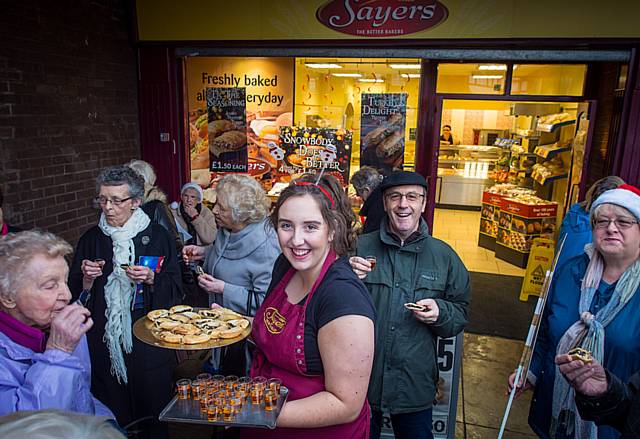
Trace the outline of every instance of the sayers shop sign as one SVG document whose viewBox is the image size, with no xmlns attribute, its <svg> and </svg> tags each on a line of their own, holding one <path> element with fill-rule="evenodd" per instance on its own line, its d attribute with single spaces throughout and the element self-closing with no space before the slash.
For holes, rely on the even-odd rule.
<svg viewBox="0 0 640 439">
<path fill-rule="evenodd" d="M 443 22 L 448 16 L 448 10 L 443 4 L 436 0 L 332 0 L 320 7 L 316 13 L 317 19 L 326 26 L 341 33 L 358 36 L 377 37 L 399 36 L 414 33 L 431 28 Z"/>
</svg>

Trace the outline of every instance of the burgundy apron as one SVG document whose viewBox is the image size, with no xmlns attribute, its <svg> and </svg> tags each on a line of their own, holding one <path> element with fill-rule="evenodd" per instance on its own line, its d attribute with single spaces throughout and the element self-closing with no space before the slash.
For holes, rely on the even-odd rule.
<svg viewBox="0 0 640 439">
<path fill-rule="evenodd" d="M 336 255 L 331 250 L 324 262 L 319 276 L 306 298 L 303 305 L 291 304 L 288 300 L 284 289 L 296 271 L 291 267 L 258 310 L 253 323 L 252 336 L 257 346 L 252 363 L 251 376 L 263 376 L 269 378 L 279 378 L 289 390 L 288 401 L 304 398 L 325 390 L 324 375 L 307 375 L 304 347 L 304 333 L 306 310 L 308 304 L 331 264 L 335 261 Z M 366 400 L 359 415 L 353 422 L 332 426 L 306 429 L 290 428 L 278 428 L 274 430 L 256 429 L 242 429 L 241 437 L 278 438 L 298 438 L 313 439 L 328 438 L 332 439 L 345 438 L 369 439 L 370 413 L 369 405 Z"/>
</svg>

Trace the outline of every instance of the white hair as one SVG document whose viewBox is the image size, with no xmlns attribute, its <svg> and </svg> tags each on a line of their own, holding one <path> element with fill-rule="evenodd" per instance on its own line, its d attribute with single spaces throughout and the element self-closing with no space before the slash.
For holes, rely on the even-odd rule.
<svg viewBox="0 0 640 439">
<path fill-rule="evenodd" d="M 125 436 L 113 426 L 107 422 L 108 418 L 54 410 L 42 410 L 40 411 L 19 411 L 12 414 L 0 417 L 0 438 L 5 439 L 57 439 L 62 438 L 85 439 L 121 439 Z"/>
</svg>

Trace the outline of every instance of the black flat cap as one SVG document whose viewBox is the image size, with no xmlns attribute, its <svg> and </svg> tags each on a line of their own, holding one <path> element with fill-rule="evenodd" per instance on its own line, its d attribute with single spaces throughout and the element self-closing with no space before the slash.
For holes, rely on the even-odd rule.
<svg viewBox="0 0 640 439">
<path fill-rule="evenodd" d="M 407 185 L 416 185 L 424 187 L 425 189 L 429 189 L 427 183 L 424 177 L 416 172 L 402 171 L 396 171 L 385 177 L 381 184 L 380 183 L 380 188 L 383 192 L 388 189 L 393 187 Z"/>
</svg>

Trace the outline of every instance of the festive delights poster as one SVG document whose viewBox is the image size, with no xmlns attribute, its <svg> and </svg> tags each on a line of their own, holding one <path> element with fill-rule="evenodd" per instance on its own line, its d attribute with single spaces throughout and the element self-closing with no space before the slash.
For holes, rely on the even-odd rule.
<svg viewBox="0 0 640 439">
<path fill-rule="evenodd" d="M 233 57 L 189 57 L 185 60 L 187 81 L 185 89 L 189 113 L 190 159 L 193 180 L 206 187 L 219 176 L 209 171 L 210 165 L 208 129 L 208 119 L 206 103 L 206 88 L 231 87 L 244 87 L 246 91 L 246 130 L 249 152 L 263 153 L 268 151 L 267 142 L 278 141 L 279 127 L 293 125 L 293 58 L 252 58 L 248 59 Z M 265 160 L 271 160 L 266 155 Z M 250 160 L 249 171 L 252 167 Z"/>
<path fill-rule="evenodd" d="M 210 88 L 206 90 L 208 122 L 208 136 L 210 163 L 210 172 L 235 172 L 242 173 L 247 172 L 248 168 L 246 122 L 246 89 L 235 88 Z"/>
<path fill-rule="evenodd" d="M 401 168 L 403 163 L 405 140 L 405 128 L 407 97 L 407 93 L 362 93 L 361 98 L 361 141 L 360 146 L 361 166 L 366 165 L 388 171 Z"/>
<path fill-rule="evenodd" d="M 305 127 L 291 127 L 280 127 L 280 145 L 276 148 L 272 148 L 272 156 L 282 161 L 278 171 L 279 176 L 275 177 L 279 181 L 288 181 L 296 178 L 305 173 L 319 173 L 323 168 L 325 173 L 332 175 L 337 178 L 344 187 L 348 183 L 349 170 L 352 142 L 352 132 L 343 129 Z"/>
</svg>

